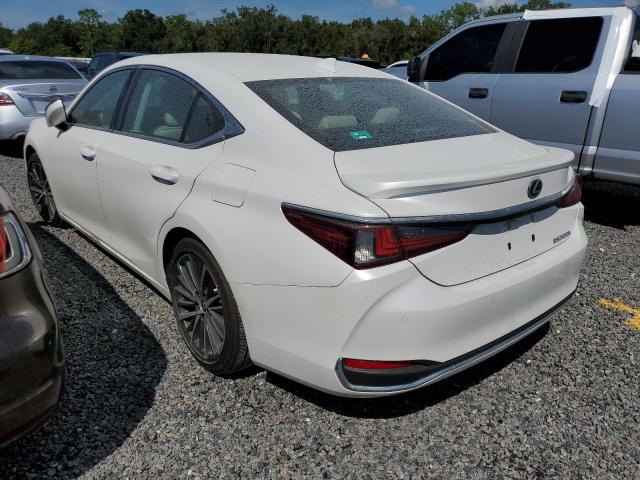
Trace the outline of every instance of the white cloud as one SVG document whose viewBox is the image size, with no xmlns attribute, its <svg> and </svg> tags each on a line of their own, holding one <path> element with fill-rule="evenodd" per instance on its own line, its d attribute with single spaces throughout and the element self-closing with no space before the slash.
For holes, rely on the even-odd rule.
<svg viewBox="0 0 640 480">
<path fill-rule="evenodd" d="M 397 0 L 372 0 L 372 7 L 377 10 L 390 10 L 395 12 L 401 16 L 409 16 L 415 13 L 416 9 L 413 5 L 407 4 L 399 4 Z"/>
<path fill-rule="evenodd" d="M 397 0 L 373 0 L 373 8 L 379 10 L 383 10 L 392 9 L 396 8 L 398 3 Z"/>
<path fill-rule="evenodd" d="M 512 4 L 517 2 L 514 0 L 480 0 L 476 2 L 475 2 L 478 7 L 483 8 L 487 8 L 492 7 L 497 8 L 505 4 Z M 630 0 L 633 1 L 640 1 L 640 0 Z"/>
<path fill-rule="evenodd" d="M 640 0 L 624 0 L 625 5 L 626 5 L 633 8 L 638 7 L 640 6 Z"/>
<path fill-rule="evenodd" d="M 416 12 L 416 8 L 412 5 L 406 4 L 398 7 L 398 12 L 403 16 L 408 16 L 412 15 Z"/>
</svg>

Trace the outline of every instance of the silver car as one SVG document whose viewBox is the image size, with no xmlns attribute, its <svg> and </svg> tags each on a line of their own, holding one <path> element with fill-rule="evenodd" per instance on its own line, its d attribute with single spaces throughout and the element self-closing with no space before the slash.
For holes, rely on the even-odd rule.
<svg viewBox="0 0 640 480">
<path fill-rule="evenodd" d="M 13 55 L 0 55 L 0 140 L 24 138 L 31 121 L 35 118 L 44 115 L 46 106 L 53 100 L 60 99 L 68 106 L 87 83 L 86 79 L 73 67 L 64 61 L 48 57 Z"/>
</svg>

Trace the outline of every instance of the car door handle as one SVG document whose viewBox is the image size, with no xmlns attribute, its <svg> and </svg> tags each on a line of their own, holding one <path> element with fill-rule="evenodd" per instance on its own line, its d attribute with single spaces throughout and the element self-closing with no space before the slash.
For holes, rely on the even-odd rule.
<svg viewBox="0 0 640 480">
<path fill-rule="evenodd" d="M 488 97 L 489 91 L 487 88 L 470 88 L 468 93 L 468 97 L 471 98 L 476 98 L 480 99 Z"/>
<path fill-rule="evenodd" d="M 170 167 L 166 166 L 154 166 L 149 169 L 152 178 L 160 183 L 168 185 L 172 185 L 178 182 L 180 177 L 178 172 L 174 169 Z"/>
<path fill-rule="evenodd" d="M 94 160 L 96 155 L 96 151 L 91 147 L 83 147 L 80 152 L 83 159 L 90 161 Z"/>
<path fill-rule="evenodd" d="M 560 101 L 564 103 L 582 103 L 586 100 L 587 96 L 587 91 L 572 91 L 566 90 L 561 93 Z"/>
</svg>

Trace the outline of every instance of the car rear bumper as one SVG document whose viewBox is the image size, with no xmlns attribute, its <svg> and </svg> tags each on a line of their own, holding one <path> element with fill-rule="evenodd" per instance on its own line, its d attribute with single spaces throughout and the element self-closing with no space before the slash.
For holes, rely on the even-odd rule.
<svg viewBox="0 0 640 480">
<path fill-rule="evenodd" d="M 34 257 L 29 265 L 23 270 L 0 280 L 0 447 L 4 446 L 36 428 L 46 420 L 59 400 L 65 373 L 64 352 L 58 328 L 55 308 L 40 261 L 39 252 Z"/>
<path fill-rule="evenodd" d="M 27 117 L 22 114 L 16 106 L 10 106 L 0 106 L 0 140 L 16 139 L 25 136 L 30 124 L 33 119 L 39 117 Z"/>
<path fill-rule="evenodd" d="M 353 370 L 345 367 L 341 359 L 337 362 L 336 369 L 339 380 L 345 388 L 351 391 L 375 393 L 385 393 L 411 390 L 429 385 L 445 379 L 490 358 L 518 342 L 548 323 L 556 312 L 573 296 L 573 291 L 569 296 L 540 316 L 510 333 L 488 344 L 446 362 L 418 361 L 416 366 L 403 369 L 396 369 L 379 371 Z"/>
<path fill-rule="evenodd" d="M 504 344 L 494 349 L 493 354 L 530 333 L 549 320 L 556 307 L 569 297 L 576 288 L 588 241 L 581 223 L 581 215 L 577 215 L 571 236 L 555 248 L 510 268 L 464 284 L 447 287 L 435 284 L 423 277 L 411 263 L 405 262 L 369 270 L 355 271 L 338 287 L 297 287 L 239 284 L 233 286 L 247 334 L 252 360 L 257 364 L 300 382 L 333 394 L 345 396 L 380 396 L 411 390 L 443 378 L 444 374 L 422 379 L 417 383 L 392 385 L 382 390 L 363 389 L 340 378 L 339 359 L 346 358 L 388 361 L 420 361 L 453 364 L 450 375 L 480 361 L 487 355 L 472 356 L 474 361 L 457 361 L 502 339 Z"/>
</svg>

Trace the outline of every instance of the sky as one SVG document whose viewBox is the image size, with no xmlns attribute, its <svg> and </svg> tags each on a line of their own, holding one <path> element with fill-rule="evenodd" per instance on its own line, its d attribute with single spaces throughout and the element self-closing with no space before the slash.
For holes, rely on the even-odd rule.
<svg viewBox="0 0 640 480">
<path fill-rule="evenodd" d="M 137 8 L 148 9 L 158 15 L 164 16 L 183 13 L 192 19 L 206 20 L 219 15 L 222 8 L 233 9 L 241 5 L 263 7 L 269 4 L 275 5 L 279 12 L 295 18 L 307 13 L 324 19 L 347 22 L 355 18 L 368 17 L 375 19 L 390 17 L 407 19 L 411 14 L 419 16 L 436 13 L 455 4 L 457 0 L 246 0 L 236 1 L 214 0 L 35 0 L 0 0 L 0 23 L 11 28 L 19 28 L 35 21 L 45 21 L 52 16 L 62 15 L 72 18 L 77 18 L 77 10 L 84 8 L 95 8 L 108 21 L 114 21 L 122 16 L 126 11 Z M 575 7 L 611 5 L 619 4 L 625 1 L 629 4 L 636 5 L 640 4 L 640 0 L 567 0 Z M 471 0 L 481 6 L 499 5 L 503 3 L 512 3 L 512 0 Z"/>
</svg>

